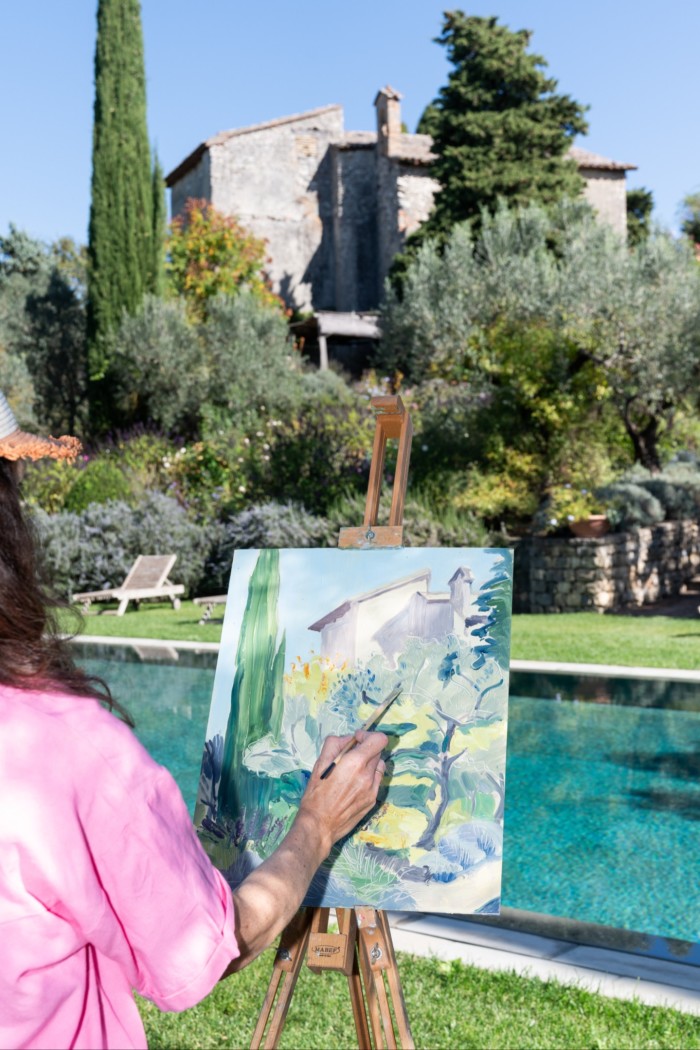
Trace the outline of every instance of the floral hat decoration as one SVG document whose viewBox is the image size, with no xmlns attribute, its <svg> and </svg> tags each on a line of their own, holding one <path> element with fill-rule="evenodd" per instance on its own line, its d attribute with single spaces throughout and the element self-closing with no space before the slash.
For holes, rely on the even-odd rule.
<svg viewBox="0 0 700 1050">
<path fill-rule="evenodd" d="M 38 436 L 21 430 L 4 394 L 0 391 L 0 456 L 9 460 L 28 459 L 35 460 L 47 457 L 70 460 L 75 459 L 82 449 L 80 441 L 73 436 L 62 436 L 58 438 Z"/>
</svg>

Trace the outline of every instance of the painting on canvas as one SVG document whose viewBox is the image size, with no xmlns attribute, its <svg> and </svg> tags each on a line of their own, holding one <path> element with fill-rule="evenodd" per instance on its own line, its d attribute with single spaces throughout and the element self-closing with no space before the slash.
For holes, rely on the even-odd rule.
<svg viewBox="0 0 700 1050">
<path fill-rule="evenodd" d="M 396 686 L 402 691 L 380 723 L 389 740 L 387 767 L 377 805 L 354 832 L 337 847 L 315 876 L 307 904 L 342 907 L 369 905 L 384 909 L 455 913 L 495 912 L 499 903 L 502 854 L 512 568 L 510 550 L 401 548 L 369 551 L 325 549 L 238 551 L 234 559 L 194 820 L 206 851 L 233 886 L 274 850 L 289 829 L 324 737 L 354 732 Z"/>
</svg>

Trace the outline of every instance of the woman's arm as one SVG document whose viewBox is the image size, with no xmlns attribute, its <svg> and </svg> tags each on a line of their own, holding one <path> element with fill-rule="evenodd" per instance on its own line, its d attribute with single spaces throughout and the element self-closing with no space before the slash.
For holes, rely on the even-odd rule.
<svg viewBox="0 0 700 1050">
<path fill-rule="evenodd" d="M 246 878 L 233 894 L 236 914 L 236 934 L 241 955 L 229 965 L 223 976 L 227 976 L 247 965 L 278 936 L 299 908 L 313 876 L 335 842 L 351 831 L 375 803 L 384 769 L 381 752 L 387 746 L 387 738 L 382 732 L 357 732 L 358 745 L 343 758 L 324 781 L 320 776 L 351 737 L 328 737 L 314 767 L 295 820 L 288 834 L 275 852 Z"/>
</svg>

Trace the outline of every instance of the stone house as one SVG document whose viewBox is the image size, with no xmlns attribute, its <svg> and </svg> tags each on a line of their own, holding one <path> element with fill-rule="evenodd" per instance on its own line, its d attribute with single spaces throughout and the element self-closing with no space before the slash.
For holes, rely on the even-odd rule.
<svg viewBox="0 0 700 1050">
<path fill-rule="evenodd" d="M 246 228 L 267 241 L 270 261 L 267 268 L 275 289 L 291 308 L 306 311 L 362 312 L 377 309 L 389 265 L 409 234 L 428 218 L 439 183 L 431 176 L 432 141 L 429 135 L 407 134 L 402 131 L 399 93 L 386 86 L 375 96 L 376 131 L 345 131 L 342 106 L 332 105 L 248 127 L 219 133 L 203 142 L 167 176 L 173 217 L 181 213 L 188 198 L 204 198 L 224 213 L 235 214 Z M 586 195 L 603 219 L 624 235 L 626 229 L 625 172 L 633 168 L 576 148 L 571 151 L 586 182 Z"/>
<path fill-rule="evenodd" d="M 321 633 L 321 655 L 335 660 L 339 654 L 350 663 L 365 662 L 375 653 L 381 652 L 392 664 L 409 636 L 427 641 L 439 639 L 451 634 L 464 635 L 475 624 L 483 619 L 472 607 L 471 585 L 474 577 L 468 568 L 460 565 L 448 582 L 449 592 L 430 592 L 431 570 L 425 569 L 349 599 L 307 628 Z"/>
</svg>

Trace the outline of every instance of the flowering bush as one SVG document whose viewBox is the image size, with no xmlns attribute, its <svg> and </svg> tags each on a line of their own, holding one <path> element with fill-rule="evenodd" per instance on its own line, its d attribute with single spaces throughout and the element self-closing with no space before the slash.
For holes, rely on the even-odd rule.
<svg viewBox="0 0 700 1050">
<path fill-rule="evenodd" d="M 243 227 L 235 217 L 224 215 L 203 199 L 188 199 L 183 214 L 172 221 L 167 246 L 167 259 L 166 268 L 171 288 L 175 295 L 184 297 L 193 316 L 201 319 L 206 316 L 208 301 L 219 295 L 235 296 L 242 287 L 247 287 L 262 302 L 283 308 L 282 302 L 272 291 L 264 269 L 266 258 L 266 245 Z"/>
<path fill-rule="evenodd" d="M 569 526 L 572 522 L 584 520 L 593 515 L 606 513 L 606 505 L 594 492 L 584 487 L 578 487 L 570 483 L 551 487 L 547 499 L 535 516 L 534 521 L 536 528 L 542 532 L 553 532 Z"/>
</svg>

